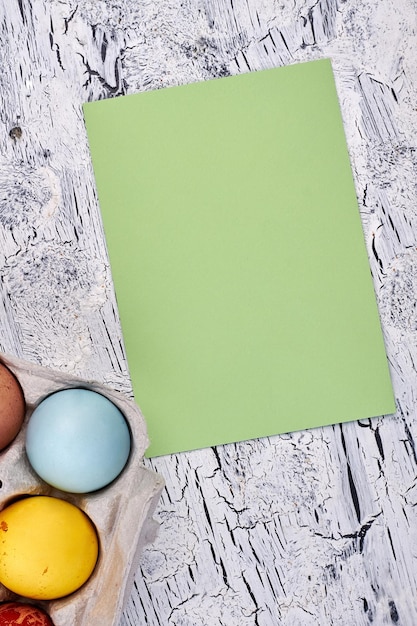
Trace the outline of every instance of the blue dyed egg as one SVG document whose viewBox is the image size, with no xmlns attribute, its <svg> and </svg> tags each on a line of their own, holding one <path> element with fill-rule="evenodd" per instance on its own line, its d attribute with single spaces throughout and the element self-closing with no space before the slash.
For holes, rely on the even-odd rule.
<svg viewBox="0 0 417 626">
<path fill-rule="evenodd" d="M 130 430 L 122 412 L 106 397 L 96 392 L 81 388 L 59 390 L 43 400 L 36 408 L 30 417 L 26 435 L 26 451 L 30 464 L 38 475 L 47 483 L 63 491 L 78 493 L 86 493 L 95 491 L 109 484 L 121 473 L 127 462 L 130 452 L 131 443 Z"/>
</svg>

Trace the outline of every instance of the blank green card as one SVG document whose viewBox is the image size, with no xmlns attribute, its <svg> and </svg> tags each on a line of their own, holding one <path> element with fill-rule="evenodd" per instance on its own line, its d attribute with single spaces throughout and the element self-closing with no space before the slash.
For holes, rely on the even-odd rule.
<svg viewBox="0 0 417 626">
<path fill-rule="evenodd" d="M 392 388 L 340 111 L 330 60 L 322 60 L 85 104 L 84 111 L 127 356 L 136 399 L 147 421 L 151 443 L 149 457 L 385 414 L 395 410 Z"/>
</svg>

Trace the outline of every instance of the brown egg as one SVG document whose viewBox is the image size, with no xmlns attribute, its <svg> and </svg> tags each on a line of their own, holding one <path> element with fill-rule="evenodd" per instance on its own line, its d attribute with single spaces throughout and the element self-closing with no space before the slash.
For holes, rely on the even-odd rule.
<svg viewBox="0 0 417 626">
<path fill-rule="evenodd" d="M 14 375 L 4 364 L 0 363 L 0 450 L 4 449 L 17 435 L 22 425 L 24 419 L 26 406 L 22 389 L 18 381 Z"/>
</svg>

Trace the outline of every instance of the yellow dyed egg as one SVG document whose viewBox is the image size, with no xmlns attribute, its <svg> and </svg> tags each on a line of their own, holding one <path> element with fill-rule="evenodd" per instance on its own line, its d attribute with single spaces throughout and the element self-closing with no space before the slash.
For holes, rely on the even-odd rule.
<svg viewBox="0 0 417 626">
<path fill-rule="evenodd" d="M 65 596 L 75 591 L 85 583 L 93 572 L 98 556 L 98 537 L 94 526 L 89 517 L 77 507 L 63 500 L 47 496 L 33 496 L 19 500 L 0 511 L 0 582 L 9 589 L 19 595 L 39 600 L 49 600 Z"/>
</svg>

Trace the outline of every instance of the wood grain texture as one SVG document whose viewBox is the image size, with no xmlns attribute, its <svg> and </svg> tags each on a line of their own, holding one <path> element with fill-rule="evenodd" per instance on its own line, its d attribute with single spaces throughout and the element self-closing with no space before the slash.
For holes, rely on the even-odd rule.
<svg viewBox="0 0 417 626">
<path fill-rule="evenodd" d="M 417 348 L 417 214 L 416 91 L 417 3 L 413 0 L 266 0 L 132 1 L 128 0 L 2 0 L 0 11 L 0 349 L 67 372 L 92 377 L 131 394 L 131 390 L 81 108 L 86 101 L 326 57 L 332 58 L 373 278 L 378 300 L 397 402 L 397 415 L 166 457 L 146 462 L 165 477 L 167 486 L 156 515 L 161 524 L 157 541 L 145 552 L 121 626 L 324 626 L 414 626 L 417 622 L 417 520 L 416 446 Z"/>
</svg>

